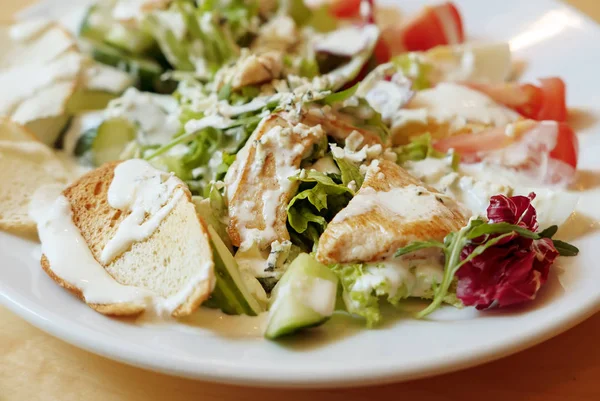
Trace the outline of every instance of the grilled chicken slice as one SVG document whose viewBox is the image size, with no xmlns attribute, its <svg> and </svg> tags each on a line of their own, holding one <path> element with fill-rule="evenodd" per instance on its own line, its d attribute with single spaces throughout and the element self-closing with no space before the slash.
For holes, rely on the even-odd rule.
<svg viewBox="0 0 600 401">
<path fill-rule="evenodd" d="M 229 220 L 228 232 L 233 244 L 245 248 L 253 243 L 258 244 L 261 249 L 265 249 L 275 240 L 289 240 L 289 234 L 286 227 L 287 215 L 287 204 L 296 191 L 298 183 L 287 179 L 296 173 L 302 160 L 313 150 L 313 145 L 321 141 L 325 134 L 319 125 L 311 127 L 301 123 L 294 125 L 281 114 L 272 114 L 261 121 L 259 125 L 237 156 L 236 160 L 229 170 L 225 178 L 226 189 L 229 205 Z"/>
<path fill-rule="evenodd" d="M 316 257 L 319 261 L 326 264 L 360 262 L 375 262 L 390 257 L 398 248 L 403 247 L 414 241 L 434 239 L 441 240 L 450 232 L 458 230 L 467 223 L 467 218 L 458 204 L 446 196 L 427 186 L 393 162 L 375 160 L 368 168 L 366 178 L 361 188 L 345 209 L 334 218 L 320 238 Z"/>
</svg>

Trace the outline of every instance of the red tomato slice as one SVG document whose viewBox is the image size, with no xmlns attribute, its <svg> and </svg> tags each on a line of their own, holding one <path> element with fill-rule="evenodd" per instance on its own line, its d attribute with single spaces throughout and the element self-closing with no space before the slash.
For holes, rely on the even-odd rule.
<svg viewBox="0 0 600 401">
<path fill-rule="evenodd" d="M 390 49 L 384 39 L 380 37 L 374 48 L 373 54 L 378 65 L 388 62 L 391 58 L 391 53 Z"/>
<path fill-rule="evenodd" d="M 400 42 L 405 51 L 425 51 L 439 45 L 450 45 L 462 43 L 464 40 L 464 33 L 461 15 L 455 5 L 451 2 L 447 2 L 433 7 L 427 7 L 417 16 L 404 26 L 399 38 L 387 38 L 388 41 Z M 396 49 L 399 46 L 391 46 Z"/>
<path fill-rule="evenodd" d="M 579 146 L 578 139 L 576 135 L 569 125 L 561 121 L 558 125 L 558 130 L 557 142 L 555 148 L 551 152 L 549 156 L 556 160 L 560 160 L 575 168 L 577 167 Z"/>
<path fill-rule="evenodd" d="M 543 100 L 541 107 L 536 117 L 537 120 L 552 120 L 564 122 L 567 118 L 566 97 L 566 86 L 562 79 L 555 77 L 540 79 L 541 85 L 541 89 Z"/>
<path fill-rule="evenodd" d="M 540 87 L 529 84 L 503 83 L 499 84 L 466 83 L 466 85 L 487 95 L 497 102 L 505 105 L 515 110 L 525 117 L 539 121 L 546 120 L 551 120 L 563 122 L 567 120 L 567 113 L 565 95 L 565 84 L 560 78 L 554 77 L 540 79 L 541 85 Z"/>
<path fill-rule="evenodd" d="M 453 136 L 436 141 L 433 145 L 435 149 L 444 152 L 453 149 L 459 153 L 464 162 L 476 162 L 484 159 L 492 152 L 501 150 L 524 139 L 527 134 L 535 131 L 535 135 L 556 135 L 556 145 L 550 150 L 549 155 L 552 159 L 566 163 L 576 169 L 578 158 L 578 140 L 573 130 L 565 123 L 553 121 L 536 122 L 528 120 L 513 124 L 515 134 L 512 136 L 506 135 L 506 127 L 499 127 L 475 134 L 466 134 Z"/>
<path fill-rule="evenodd" d="M 360 7 L 362 0 L 333 0 L 329 6 L 329 10 L 331 14 L 337 18 L 342 19 L 352 19 L 356 18 L 360 16 Z"/>
</svg>

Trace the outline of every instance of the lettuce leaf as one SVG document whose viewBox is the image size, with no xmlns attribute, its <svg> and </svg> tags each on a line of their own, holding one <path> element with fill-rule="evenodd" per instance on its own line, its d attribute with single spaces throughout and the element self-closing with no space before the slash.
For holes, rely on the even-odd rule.
<svg viewBox="0 0 600 401">
<path fill-rule="evenodd" d="M 283 14 L 288 15 L 293 19 L 296 24 L 300 25 L 304 25 L 312 16 L 312 12 L 310 8 L 305 4 L 304 0 L 279 0 L 279 7 L 278 12 Z"/>
<path fill-rule="evenodd" d="M 363 176 L 360 172 L 359 166 L 346 160 L 347 159 L 333 157 L 341 173 L 341 178 L 343 186 L 348 186 L 353 180 L 356 186 L 356 191 L 361 187 L 364 180 Z"/>
<path fill-rule="evenodd" d="M 432 84 L 430 79 L 430 75 L 433 69 L 433 66 L 421 60 L 417 53 L 406 53 L 392 58 L 392 63 L 402 71 L 406 76 L 412 80 L 412 90 L 421 90 L 431 88 Z"/>
<path fill-rule="evenodd" d="M 293 243 L 305 250 L 315 246 L 328 223 L 339 211 L 347 205 L 353 195 L 352 190 L 342 183 L 340 177 L 335 177 L 313 170 L 303 171 L 299 174 L 289 179 L 300 182 L 299 192 L 292 198 L 287 208 L 288 222 Z"/>
<path fill-rule="evenodd" d="M 343 289 L 342 296 L 346 309 L 349 313 L 357 315 L 366 319 L 367 327 L 373 327 L 380 323 L 382 317 L 379 306 L 379 298 L 371 291 L 352 291 L 357 280 L 365 274 L 364 268 L 364 264 L 340 264 L 329 267 L 338 275 Z"/>
<path fill-rule="evenodd" d="M 200 78 L 209 80 L 222 65 L 236 58 L 240 50 L 240 45 L 248 45 L 252 32 L 252 21 L 258 17 L 258 1 L 235 0 L 224 2 L 208 0 L 196 3 L 182 0 L 173 1 L 169 9 L 153 11 L 144 16 L 143 25 L 154 37 L 167 61 L 175 70 L 192 72 Z"/>
<path fill-rule="evenodd" d="M 426 134 L 411 138 L 411 142 L 409 144 L 397 147 L 393 149 L 397 156 L 397 163 L 402 164 L 408 161 L 418 161 L 423 160 L 429 157 L 436 158 L 444 158 L 449 157 L 451 162 L 452 169 L 456 171 L 460 162 L 460 157 L 458 153 L 454 152 L 445 153 L 435 150 L 432 145 L 432 139 L 430 133 L 424 133 Z"/>
<path fill-rule="evenodd" d="M 337 264 L 329 267 L 339 276 L 343 289 L 342 298 L 347 312 L 365 318 L 367 327 L 372 328 L 381 322 L 382 318 L 380 307 L 381 302 L 387 302 L 394 306 L 398 306 L 400 302 L 415 295 L 423 299 L 433 299 L 443 277 L 443 273 L 440 267 L 439 277 L 434 275 L 429 268 L 420 269 L 417 264 L 400 273 L 393 274 L 394 267 L 387 266 L 382 263 L 374 264 Z M 452 282 L 442 301 L 457 307 L 463 306 L 456 296 L 456 285 Z M 412 275 L 413 279 L 406 276 Z"/>
</svg>

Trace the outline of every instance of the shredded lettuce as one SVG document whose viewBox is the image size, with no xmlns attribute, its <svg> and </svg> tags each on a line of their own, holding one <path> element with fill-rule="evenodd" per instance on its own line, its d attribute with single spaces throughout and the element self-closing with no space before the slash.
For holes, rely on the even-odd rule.
<svg viewBox="0 0 600 401">
<path fill-rule="evenodd" d="M 417 53 L 406 53 L 393 58 L 392 63 L 402 71 L 406 76 L 412 80 L 412 90 L 421 90 L 430 88 L 432 85 L 429 77 L 433 69 L 431 65 L 421 60 Z"/>
<path fill-rule="evenodd" d="M 180 0 L 173 2 L 168 10 L 157 10 L 146 14 L 143 20 L 143 24 L 147 31 L 153 35 L 167 61 L 177 70 L 194 72 L 197 77 L 204 79 L 210 79 L 218 69 L 238 56 L 240 50 L 240 46 L 248 44 L 254 33 L 254 22 L 258 17 L 258 5 L 257 1 L 234 0 L 225 2 L 221 2 L 209 0 L 199 1 L 196 6 L 192 2 Z"/>
<path fill-rule="evenodd" d="M 300 25 L 304 25 L 312 16 L 312 12 L 310 8 L 305 4 L 304 0 L 279 0 L 279 7 L 278 12 L 285 15 L 289 15 L 293 19 L 296 24 Z"/>
<path fill-rule="evenodd" d="M 456 171 L 460 162 L 460 156 L 455 152 L 444 153 L 438 151 L 433 148 L 431 135 L 428 132 L 419 136 L 412 138 L 409 144 L 400 146 L 393 149 L 397 156 L 397 163 L 402 164 L 408 161 L 418 161 L 423 160 L 429 157 L 436 158 L 450 158 L 451 166 L 454 171 Z"/>
<path fill-rule="evenodd" d="M 356 191 L 361 188 L 364 178 L 360 171 L 359 167 L 355 164 L 350 162 L 345 159 L 341 158 L 336 158 L 334 155 L 334 159 L 340 171 L 341 175 L 342 185 L 349 186 L 351 182 L 354 182 L 356 187 Z"/>
<path fill-rule="evenodd" d="M 436 295 L 436 290 L 440 284 L 430 273 L 421 273 L 415 265 L 406 273 L 414 275 L 414 281 L 408 280 L 398 283 L 391 280 L 386 272 L 380 270 L 389 268 L 381 264 L 337 264 L 329 267 L 339 276 L 342 286 L 342 296 L 345 310 L 350 313 L 364 318 L 367 326 L 371 328 L 382 322 L 382 316 L 380 309 L 381 302 L 385 301 L 394 306 L 399 306 L 402 301 L 413 296 L 411 292 L 413 288 L 429 288 L 419 295 L 423 299 L 433 299 Z M 451 282 L 443 297 L 443 302 L 459 307 L 461 303 L 456 296 L 455 282 Z"/>
<path fill-rule="evenodd" d="M 339 264 L 329 267 L 338 275 L 343 289 L 342 296 L 346 310 L 350 313 L 363 317 L 366 321 L 367 327 L 373 327 L 379 323 L 382 317 L 379 307 L 379 300 L 373 291 L 352 291 L 357 280 L 365 274 L 364 264 Z"/>
<path fill-rule="evenodd" d="M 353 191 L 341 182 L 341 178 L 332 174 L 328 175 L 314 170 L 302 170 L 299 174 L 289 179 L 300 182 L 299 191 L 292 199 L 288 205 L 287 211 L 289 228 L 292 233 L 292 243 L 306 250 L 317 245 L 318 239 L 325 229 L 329 221 L 342 209 L 347 205 L 353 195 Z"/>
</svg>

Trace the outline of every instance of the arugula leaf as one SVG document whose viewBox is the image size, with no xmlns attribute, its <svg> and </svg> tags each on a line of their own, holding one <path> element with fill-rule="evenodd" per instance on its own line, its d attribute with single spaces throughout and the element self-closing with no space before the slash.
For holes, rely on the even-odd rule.
<svg viewBox="0 0 600 401">
<path fill-rule="evenodd" d="M 520 226 L 504 222 L 496 223 L 487 223 L 480 219 L 471 219 L 467 225 L 457 232 L 449 233 L 444 239 L 444 244 L 437 241 L 423 241 L 415 242 L 397 250 L 394 256 L 397 257 L 423 249 L 435 247 L 442 249 L 445 255 L 444 274 L 442 281 L 436 289 L 433 300 L 427 308 L 417 313 L 416 318 L 423 318 L 437 309 L 447 296 L 455 275 L 460 268 L 482 254 L 488 249 L 496 245 L 506 238 L 515 234 L 535 240 L 543 238 L 549 238 L 556 233 L 558 227 L 552 226 L 538 234 Z M 565 242 L 557 240 L 553 240 L 555 248 L 561 256 L 576 256 L 579 251 L 576 247 Z M 461 254 L 464 247 L 472 243 L 476 239 L 484 236 L 484 242 L 475 247 L 467 257 L 461 260 Z M 497 235 L 491 239 L 489 235 Z"/>
<path fill-rule="evenodd" d="M 432 241 L 416 241 L 402 248 L 400 248 L 395 252 L 394 257 L 399 257 L 409 253 L 412 253 L 422 249 L 433 248 L 435 247 L 444 249 L 444 244 L 438 241 L 430 240 Z"/>
<path fill-rule="evenodd" d="M 332 105 L 336 103 L 342 102 L 348 99 L 354 95 L 358 89 L 360 83 L 358 83 L 353 86 L 347 89 L 330 94 L 325 97 L 322 102 L 327 105 Z"/>
<path fill-rule="evenodd" d="M 511 224 L 504 222 L 498 223 L 491 223 L 481 224 L 471 229 L 467 235 L 466 238 L 470 240 L 477 238 L 484 235 L 495 234 L 501 234 L 514 232 L 526 238 L 539 239 L 540 235 L 520 226 Z"/>
<path fill-rule="evenodd" d="M 558 230 L 558 226 L 557 225 L 553 225 L 545 229 L 540 232 L 539 233 L 540 238 L 550 238 L 550 239 L 555 235 Z"/>
<path fill-rule="evenodd" d="M 579 252 L 578 248 L 572 245 L 560 240 L 552 240 L 555 247 L 561 256 L 565 256 L 569 257 L 573 256 L 577 256 Z"/>
</svg>

